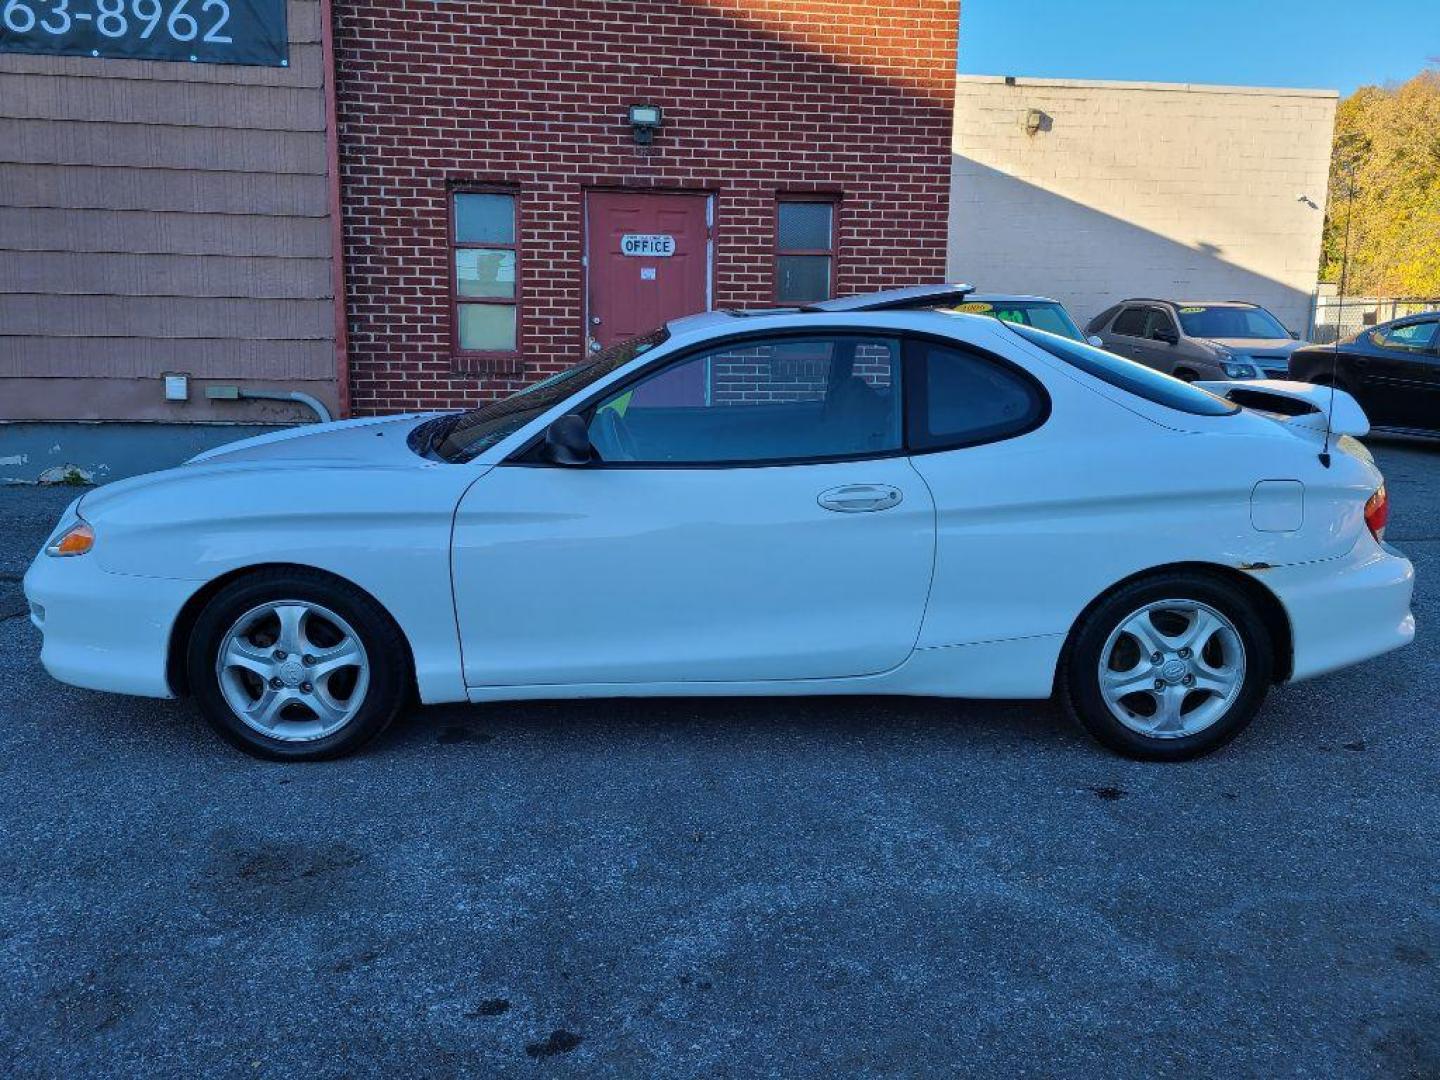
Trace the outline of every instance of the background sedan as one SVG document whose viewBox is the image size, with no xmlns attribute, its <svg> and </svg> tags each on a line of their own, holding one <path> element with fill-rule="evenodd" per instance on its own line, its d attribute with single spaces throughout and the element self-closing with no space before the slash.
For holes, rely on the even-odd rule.
<svg viewBox="0 0 1440 1080">
<path fill-rule="evenodd" d="M 1360 332 L 1335 345 L 1306 347 L 1291 354 L 1290 378 L 1325 385 L 1334 385 L 1351 393 L 1359 402 L 1375 427 L 1428 432 L 1440 431 L 1440 311 L 1432 311 L 1391 321 Z"/>
</svg>

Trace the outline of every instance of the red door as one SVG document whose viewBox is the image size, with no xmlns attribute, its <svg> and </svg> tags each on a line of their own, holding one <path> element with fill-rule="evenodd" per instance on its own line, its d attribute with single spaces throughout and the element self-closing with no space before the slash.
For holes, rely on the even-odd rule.
<svg viewBox="0 0 1440 1080">
<path fill-rule="evenodd" d="M 587 197 L 588 329 L 592 349 L 645 334 L 672 319 L 707 310 L 709 293 L 707 195 L 662 193 L 646 192 L 589 192 Z"/>
</svg>

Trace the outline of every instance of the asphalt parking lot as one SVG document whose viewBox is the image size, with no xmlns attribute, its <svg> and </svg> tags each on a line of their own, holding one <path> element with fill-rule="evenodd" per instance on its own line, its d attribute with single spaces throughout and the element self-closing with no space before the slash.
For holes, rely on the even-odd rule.
<svg viewBox="0 0 1440 1080">
<path fill-rule="evenodd" d="M 1440 610 L 1440 444 L 1375 443 L 1392 491 L 1391 537 L 1418 565 L 1417 644 L 1357 669 L 1276 691 L 1254 727 L 1220 755 L 1178 767 L 1127 762 L 1095 748 L 1049 705 L 870 699 L 552 703 L 421 709 L 357 759 L 306 767 L 258 763 L 219 743 L 184 704 L 96 695 L 52 683 L 37 664 L 39 636 L 23 616 L 18 577 L 73 491 L 0 488 L 0 1061 L 10 1076 L 246 1075 L 705 1076 L 1440 1076 Z"/>
</svg>

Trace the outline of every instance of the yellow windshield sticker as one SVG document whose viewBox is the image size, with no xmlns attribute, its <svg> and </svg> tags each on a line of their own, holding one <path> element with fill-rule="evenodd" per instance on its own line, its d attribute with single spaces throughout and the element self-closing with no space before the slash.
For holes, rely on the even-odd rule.
<svg viewBox="0 0 1440 1080">
<path fill-rule="evenodd" d="M 957 306 L 955 310 L 966 313 L 987 313 L 993 310 L 993 305 L 985 302 L 965 302 Z"/>
<path fill-rule="evenodd" d="M 1179 309 L 1180 314 L 1190 314 L 1201 313 L 1205 311 L 1205 308 L 1197 306 L 1192 306 L 1190 307 L 1184 307 Z"/>
</svg>

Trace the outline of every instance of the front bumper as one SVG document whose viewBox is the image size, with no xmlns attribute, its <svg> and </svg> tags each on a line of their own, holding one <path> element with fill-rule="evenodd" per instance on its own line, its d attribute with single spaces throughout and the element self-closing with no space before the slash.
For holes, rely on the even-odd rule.
<svg viewBox="0 0 1440 1080">
<path fill-rule="evenodd" d="M 108 573 L 101 569 L 92 555 L 58 559 L 42 554 L 37 557 L 24 578 L 24 592 L 29 603 L 31 620 L 43 633 L 41 660 L 47 672 L 59 681 L 82 688 L 162 698 L 174 697 L 166 674 L 170 632 L 182 608 L 200 582 Z"/>
<path fill-rule="evenodd" d="M 1293 643 L 1292 682 L 1348 667 L 1410 643 L 1416 628 L 1410 608 L 1414 578 L 1412 563 L 1395 549 L 1377 542 L 1367 534 L 1345 558 L 1251 572 L 1278 597 L 1289 617 Z"/>
</svg>

